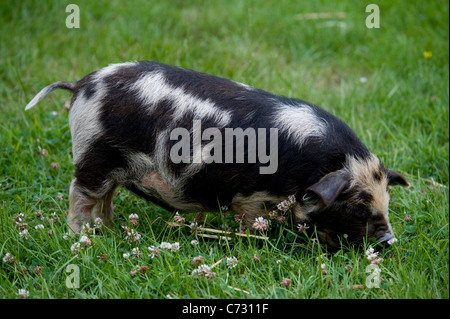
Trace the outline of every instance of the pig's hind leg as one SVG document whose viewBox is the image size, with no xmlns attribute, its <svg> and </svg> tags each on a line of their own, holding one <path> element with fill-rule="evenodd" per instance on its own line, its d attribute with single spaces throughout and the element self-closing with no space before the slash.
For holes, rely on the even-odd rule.
<svg viewBox="0 0 450 319">
<path fill-rule="evenodd" d="M 111 226 L 113 215 L 113 209 L 112 200 L 117 186 L 118 186 L 123 175 L 125 165 L 120 152 L 102 144 L 100 148 L 98 143 L 93 145 L 90 150 L 75 166 L 76 170 L 75 177 L 70 186 L 69 200 L 70 204 L 68 218 L 70 230 L 76 233 L 81 231 L 82 227 L 87 223 L 94 222 L 97 217 L 101 218 L 106 225 Z"/>
<path fill-rule="evenodd" d="M 69 208 L 68 219 L 70 231 L 73 233 L 79 233 L 86 223 L 94 222 L 97 217 L 101 218 L 104 223 L 109 226 L 111 225 L 113 217 L 113 209 L 112 200 L 116 188 L 117 187 L 113 184 L 108 187 L 103 189 L 101 193 L 95 193 L 87 189 L 75 178 L 71 183 L 69 195 Z"/>
</svg>

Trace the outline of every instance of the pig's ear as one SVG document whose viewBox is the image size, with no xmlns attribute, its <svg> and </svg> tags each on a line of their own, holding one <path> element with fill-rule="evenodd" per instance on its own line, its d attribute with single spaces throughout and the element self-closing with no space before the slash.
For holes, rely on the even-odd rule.
<svg viewBox="0 0 450 319">
<path fill-rule="evenodd" d="M 306 194 L 313 194 L 319 197 L 320 201 L 326 206 L 331 205 L 342 191 L 349 185 L 350 176 L 347 172 L 337 171 L 326 175 L 316 183 L 306 189 Z"/>
<path fill-rule="evenodd" d="M 389 185 L 395 186 L 396 185 L 407 186 L 411 185 L 409 183 L 404 176 L 394 171 L 387 169 L 388 186 Z"/>
</svg>

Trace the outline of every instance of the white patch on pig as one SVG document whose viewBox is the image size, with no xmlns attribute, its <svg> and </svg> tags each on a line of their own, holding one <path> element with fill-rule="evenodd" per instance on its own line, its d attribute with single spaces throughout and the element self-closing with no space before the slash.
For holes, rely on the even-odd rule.
<svg viewBox="0 0 450 319">
<path fill-rule="evenodd" d="M 327 129 L 327 125 L 326 121 L 318 117 L 310 106 L 306 105 L 297 106 L 285 104 L 278 104 L 275 118 L 277 122 L 273 124 L 275 127 L 279 127 L 280 132 L 285 132 L 291 140 L 301 148 L 308 138 L 315 137 L 322 137 L 326 135 Z"/>
<path fill-rule="evenodd" d="M 172 101 L 173 108 L 172 110 L 174 124 L 188 113 L 193 113 L 194 117 L 199 119 L 208 118 L 213 119 L 217 124 L 217 126 L 224 127 L 231 122 L 231 112 L 219 109 L 214 103 L 209 100 L 203 100 L 188 93 L 181 87 L 175 87 L 170 85 L 162 72 L 152 72 L 138 79 L 131 87 L 130 90 L 137 91 L 139 96 L 143 101 L 143 103 L 153 105 L 165 99 Z"/>
<path fill-rule="evenodd" d="M 97 89 L 95 93 L 91 98 L 87 99 L 83 92 L 78 94 L 72 105 L 69 115 L 69 122 L 72 139 L 72 148 L 74 165 L 78 164 L 87 148 L 90 146 L 93 139 L 101 133 L 102 129 L 99 119 L 99 110 L 102 105 L 101 100 L 104 93 L 104 89 Z"/>
<path fill-rule="evenodd" d="M 104 78 L 117 72 L 122 68 L 132 66 L 136 64 L 135 62 L 128 62 L 126 63 L 112 64 L 95 72 L 91 83 L 95 83 L 95 93 L 89 98 L 87 98 L 82 90 L 75 98 L 71 107 L 69 115 L 69 122 L 72 138 L 72 147 L 74 164 L 77 165 L 81 159 L 83 154 L 90 145 L 90 142 L 101 133 L 102 129 L 101 124 L 99 121 L 100 108 L 102 107 L 102 101 L 107 91 L 105 85 Z"/>
<path fill-rule="evenodd" d="M 103 80 L 106 77 L 118 72 L 121 68 L 134 66 L 138 64 L 137 62 L 127 62 L 123 63 L 117 63 L 108 65 L 108 66 L 98 70 L 94 75 L 93 80 L 95 82 L 99 82 Z"/>
</svg>

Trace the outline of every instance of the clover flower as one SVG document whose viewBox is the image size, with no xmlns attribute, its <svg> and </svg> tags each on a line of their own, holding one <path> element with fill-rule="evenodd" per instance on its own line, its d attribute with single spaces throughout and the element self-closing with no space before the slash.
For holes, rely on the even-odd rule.
<svg viewBox="0 0 450 319">
<path fill-rule="evenodd" d="M 268 230 L 268 222 L 265 218 L 261 217 L 258 217 L 253 224 L 252 227 L 257 230 L 261 230 L 263 231 Z"/>
<path fill-rule="evenodd" d="M 27 229 L 25 229 L 19 232 L 19 236 L 24 239 L 28 239 L 29 238 L 29 234 Z"/>
<path fill-rule="evenodd" d="M 217 274 L 214 272 L 212 272 L 210 267 L 206 265 L 200 265 L 197 269 L 193 270 L 192 275 L 195 276 L 195 275 L 199 276 L 203 276 L 210 280 L 214 279 L 215 278 Z"/>
<path fill-rule="evenodd" d="M 51 217 L 50 221 L 54 223 L 58 221 L 59 219 L 56 213 L 57 212 L 53 212 L 51 215 Z"/>
<path fill-rule="evenodd" d="M 298 224 L 297 227 L 298 231 L 301 232 L 306 232 L 306 230 L 310 228 L 306 223 L 302 224 Z"/>
<path fill-rule="evenodd" d="M 198 257 L 194 257 L 192 261 L 195 266 L 197 266 L 201 265 L 204 261 L 204 257 L 202 256 L 196 256 Z"/>
<path fill-rule="evenodd" d="M 394 237 L 392 238 L 386 242 L 390 245 L 392 245 L 398 241 L 398 239 Z"/>
<path fill-rule="evenodd" d="M 228 257 L 226 262 L 229 269 L 235 268 L 237 266 L 238 262 L 237 258 L 235 257 L 230 257 L 229 259 Z"/>
<path fill-rule="evenodd" d="M 35 226 L 36 231 L 37 230 L 44 229 L 44 225 L 43 224 L 39 224 Z"/>
<path fill-rule="evenodd" d="M 326 265 L 327 264 L 323 263 L 321 264 L 322 274 L 325 275 L 327 274 Z"/>
<path fill-rule="evenodd" d="M 20 213 L 14 217 L 15 222 L 18 223 L 22 222 L 24 218 L 24 214 L 22 213 Z"/>
<path fill-rule="evenodd" d="M 291 282 L 292 281 L 288 278 L 283 278 L 282 283 L 282 285 L 288 288 L 290 288 Z"/>
<path fill-rule="evenodd" d="M 84 235 L 80 238 L 79 243 L 82 244 L 82 248 L 86 248 L 90 246 L 91 246 L 91 241 L 89 237 L 85 235 Z"/>
<path fill-rule="evenodd" d="M 238 223 L 240 223 L 244 220 L 245 216 L 245 213 L 242 213 L 240 214 L 235 217 L 235 221 Z"/>
<path fill-rule="evenodd" d="M 85 223 L 83 226 L 82 230 L 82 234 L 87 235 L 95 232 L 94 231 L 94 230 L 89 223 Z"/>
<path fill-rule="evenodd" d="M 43 267 L 38 265 L 36 267 L 35 265 L 34 272 L 36 275 L 40 275 L 42 273 L 43 269 Z"/>
<path fill-rule="evenodd" d="M 194 239 L 193 241 L 192 239 L 191 243 L 190 241 L 191 245 L 195 246 L 199 244 L 199 242 L 198 241 Z"/>
<path fill-rule="evenodd" d="M 29 296 L 29 291 L 28 291 L 24 289 L 18 289 L 18 298 L 21 299 L 27 299 Z"/>
<path fill-rule="evenodd" d="M 75 254 L 79 252 L 81 248 L 81 244 L 78 242 L 74 243 L 71 247 L 71 251 L 74 255 Z"/>
<path fill-rule="evenodd" d="M 147 273 L 148 269 L 148 267 L 146 266 L 142 266 L 136 265 L 136 268 L 138 269 L 132 269 L 129 274 L 130 274 L 131 278 L 132 277 L 136 276 L 138 272 L 142 274 L 143 274 Z"/>
<path fill-rule="evenodd" d="M 100 255 L 95 257 L 99 258 L 101 261 L 105 262 L 107 261 L 108 255 L 104 253 L 100 253 Z"/>
<path fill-rule="evenodd" d="M 257 254 L 256 254 L 252 257 L 252 261 L 256 263 L 259 263 L 261 259 L 261 256 Z"/>
<path fill-rule="evenodd" d="M 288 199 L 283 201 L 277 205 L 278 210 L 284 214 L 295 205 L 296 200 L 294 195 L 290 195 L 289 197 L 288 195 Z"/>
<path fill-rule="evenodd" d="M 177 211 L 174 217 L 175 222 L 179 224 L 184 224 L 185 222 L 185 218 L 179 215 L 178 211 Z"/>
<path fill-rule="evenodd" d="M 180 249 L 180 245 L 179 242 L 174 242 L 176 243 L 171 244 L 171 248 L 170 249 L 174 252 L 179 250 Z"/>
<path fill-rule="evenodd" d="M 3 262 L 8 264 L 13 265 L 17 259 L 13 256 L 8 252 L 8 254 L 7 252 L 3 259 Z"/>
<path fill-rule="evenodd" d="M 143 255 L 142 254 L 139 249 L 140 248 L 136 247 L 132 249 L 132 253 L 135 257 L 139 258 Z"/>
<path fill-rule="evenodd" d="M 41 210 L 37 210 L 39 211 L 35 211 L 34 214 L 36 218 L 41 218 L 43 214 L 43 211 Z"/>
<path fill-rule="evenodd" d="M 139 269 L 137 269 L 139 273 L 144 274 L 148 271 L 148 267 L 146 266 L 138 266 L 137 264 L 137 268 Z"/>
<path fill-rule="evenodd" d="M 409 222 L 412 221 L 412 216 L 408 214 L 406 216 L 405 214 L 404 220 L 405 222 Z"/>
<path fill-rule="evenodd" d="M 94 221 L 94 226 L 98 228 L 99 226 L 100 228 L 103 224 L 103 221 L 100 217 L 96 217 Z"/>
<path fill-rule="evenodd" d="M 133 229 L 130 229 L 130 228 L 126 226 L 122 226 L 122 227 L 124 230 L 125 237 L 130 245 L 133 241 L 137 244 L 140 242 L 141 236 L 138 232 Z"/>
<path fill-rule="evenodd" d="M 160 253 L 160 249 L 154 246 L 152 246 L 150 247 L 147 248 L 151 251 L 151 253 L 150 255 L 147 255 L 152 258 L 152 259 L 156 257 L 159 257 Z"/>
<path fill-rule="evenodd" d="M 376 265 L 380 264 L 383 260 L 383 259 L 378 257 L 379 252 L 374 252 L 374 250 L 370 245 L 369 247 L 365 253 L 367 257 L 367 258 L 371 263 L 372 265 Z"/>
<path fill-rule="evenodd" d="M 163 242 L 160 244 L 160 248 L 165 249 L 170 249 L 172 248 L 172 244 L 171 244 L 167 242 Z"/>
<path fill-rule="evenodd" d="M 189 227 L 191 229 L 191 233 L 195 233 L 199 230 L 200 226 L 198 226 L 197 222 L 194 222 L 190 224 Z"/>
<path fill-rule="evenodd" d="M 269 218 L 273 220 L 274 219 L 278 216 L 278 214 L 277 210 L 273 210 L 268 213 L 269 217 Z"/>
<path fill-rule="evenodd" d="M 138 224 L 139 220 L 139 216 L 136 214 L 130 214 L 129 216 L 129 220 L 131 225 L 136 226 Z"/>
</svg>

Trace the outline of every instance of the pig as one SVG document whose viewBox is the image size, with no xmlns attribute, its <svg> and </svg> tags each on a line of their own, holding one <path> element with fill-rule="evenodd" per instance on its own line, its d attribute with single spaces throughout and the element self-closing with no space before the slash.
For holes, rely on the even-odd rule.
<svg viewBox="0 0 450 319">
<path fill-rule="evenodd" d="M 243 228 L 250 228 L 258 217 L 267 218 L 268 212 L 289 198 L 295 198 L 289 212 L 295 224 L 312 225 L 320 241 L 333 247 L 338 246 L 344 236 L 349 243 L 360 244 L 372 238 L 381 243 L 387 242 L 394 237 L 388 214 L 389 197 L 388 188 L 395 185 L 409 186 L 404 176 L 387 168 L 359 139 L 345 123 L 316 105 L 297 99 L 284 97 L 237 82 L 187 69 L 155 62 L 142 61 L 113 64 L 89 74 L 77 82 L 56 82 L 42 89 L 25 108 L 30 109 L 54 89 L 64 89 L 72 92 L 69 113 L 73 160 L 75 174 L 70 186 L 68 224 L 73 233 L 80 232 L 84 224 L 98 217 L 110 222 L 113 217 L 112 199 L 117 187 L 121 186 L 149 201 L 166 208 L 185 212 L 218 211 L 220 206 L 226 206 L 243 218 Z"/>
</svg>

